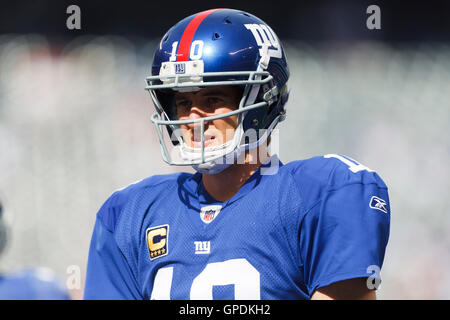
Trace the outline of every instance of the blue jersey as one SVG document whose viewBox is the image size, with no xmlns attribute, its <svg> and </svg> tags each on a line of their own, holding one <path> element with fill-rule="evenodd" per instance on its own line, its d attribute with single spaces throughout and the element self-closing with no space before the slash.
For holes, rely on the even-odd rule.
<svg viewBox="0 0 450 320">
<path fill-rule="evenodd" d="M 16 272 L 5 275 L 0 275 L 0 300 L 70 300 L 70 297 L 66 289 L 53 272 L 48 269 L 39 267 L 28 267 Z"/>
<path fill-rule="evenodd" d="M 336 155 L 328 155 L 279 165 L 278 169 L 272 165 L 279 162 L 276 157 L 256 171 L 231 199 L 225 202 L 217 202 L 205 191 L 200 174 L 181 173 L 153 176 L 112 194 L 98 212 L 90 247 L 84 295 L 85 299 L 309 299 L 316 289 L 343 280 L 371 276 L 373 270 L 381 268 L 389 235 L 390 213 L 387 186 L 376 173 L 351 159 Z"/>
</svg>

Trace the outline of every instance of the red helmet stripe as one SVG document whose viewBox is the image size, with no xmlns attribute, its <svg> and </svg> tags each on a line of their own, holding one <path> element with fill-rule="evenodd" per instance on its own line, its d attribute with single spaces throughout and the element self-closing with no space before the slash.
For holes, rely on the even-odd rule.
<svg viewBox="0 0 450 320">
<path fill-rule="evenodd" d="M 207 16 L 216 11 L 221 9 L 212 9 L 205 11 L 201 12 L 194 17 L 189 23 L 184 31 L 180 41 L 177 57 L 177 61 L 189 61 L 189 53 L 192 40 L 197 29 L 201 23 Z"/>
</svg>

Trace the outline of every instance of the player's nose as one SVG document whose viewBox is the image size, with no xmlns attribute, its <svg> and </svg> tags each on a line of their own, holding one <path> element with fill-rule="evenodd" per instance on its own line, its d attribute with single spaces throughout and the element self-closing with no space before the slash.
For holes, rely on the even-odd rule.
<svg viewBox="0 0 450 320">
<path fill-rule="evenodd" d="M 207 112 L 205 110 L 198 106 L 192 106 L 188 117 L 189 120 L 195 120 L 203 118 L 208 116 Z M 201 124 L 200 120 L 195 122 L 192 122 L 188 124 L 188 127 L 192 129 L 197 128 L 200 130 Z M 208 122 L 208 121 L 204 121 L 205 125 L 205 129 Z"/>
</svg>

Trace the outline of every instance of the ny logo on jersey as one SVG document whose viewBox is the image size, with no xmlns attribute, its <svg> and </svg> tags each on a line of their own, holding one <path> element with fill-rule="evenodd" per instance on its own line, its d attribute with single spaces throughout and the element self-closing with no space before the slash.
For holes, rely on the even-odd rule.
<svg viewBox="0 0 450 320">
<path fill-rule="evenodd" d="M 194 241 L 195 249 L 195 254 L 209 254 L 210 252 L 210 241 Z"/>
<path fill-rule="evenodd" d="M 382 211 L 382 212 L 387 213 L 387 205 L 386 201 L 376 196 L 372 196 L 372 197 L 369 204 L 370 208 Z"/>
</svg>

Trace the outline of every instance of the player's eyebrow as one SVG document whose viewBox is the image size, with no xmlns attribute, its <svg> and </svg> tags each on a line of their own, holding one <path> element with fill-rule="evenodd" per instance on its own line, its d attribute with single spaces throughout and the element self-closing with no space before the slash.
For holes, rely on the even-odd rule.
<svg viewBox="0 0 450 320">
<path fill-rule="evenodd" d="M 174 96 L 174 100 L 177 101 L 184 100 L 188 99 L 189 96 L 185 94 L 181 93 L 182 94 L 175 94 Z"/>
<path fill-rule="evenodd" d="M 212 91 L 208 91 L 200 94 L 203 96 L 223 96 L 225 97 L 229 95 L 229 94 L 219 90 L 210 90 Z"/>
<path fill-rule="evenodd" d="M 202 97 L 216 96 L 221 97 L 226 97 L 230 96 L 230 93 L 224 91 L 219 89 L 213 89 L 212 87 L 212 89 L 202 92 L 195 93 L 193 94 L 197 94 Z M 179 101 L 189 99 L 190 97 L 190 93 L 176 93 L 174 97 L 175 101 Z"/>
</svg>

